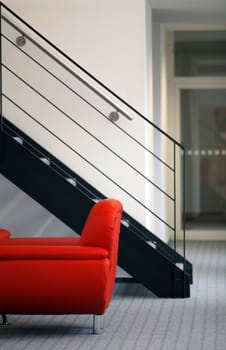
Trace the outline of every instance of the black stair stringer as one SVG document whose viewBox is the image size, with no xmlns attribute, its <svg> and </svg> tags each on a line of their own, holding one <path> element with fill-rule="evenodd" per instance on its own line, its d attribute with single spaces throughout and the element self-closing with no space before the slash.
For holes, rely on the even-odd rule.
<svg viewBox="0 0 226 350">
<path fill-rule="evenodd" d="M 37 158 L 9 136 L 4 133 L 1 142 L 2 152 L 0 164 L 0 172 L 7 178 L 22 190 L 61 220 L 70 227 L 77 233 L 81 232 L 89 211 L 94 203 L 91 199 L 69 183 L 55 172 L 48 166 Z"/>
<path fill-rule="evenodd" d="M 189 280 L 192 285 L 193 281 L 193 267 L 190 261 L 187 260 L 170 246 L 164 242 L 150 231 L 140 224 L 129 215 L 126 213 L 124 213 L 124 217 L 130 224 L 130 229 L 134 231 L 137 235 L 142 236 L 143 240 L 147 242 L 152 243 L 152 246 L 160 253 L 168 259 L 173 263 L 178 264 L 184 264 L 185 266 L 184 265 L 185 270 L 189 277 Z"/>
<path fill-rule="evenodd" d="M 154 249 L 146 242 L 139 238 L 136 234 L 132 234 L 132 231 L 122 225 L 121 230 L 119 250 L 119 265 L 123 267 L 123 269 L 132 275 L 137 281 L 141 283 L 156 295 L 161 297 L 172 298 L 181 298 L 190 296 L 190 292 L 189 275 L 181 270 L 175 265 L 162 255 L 155 249 Z"/>
<path fill-rule="evenodd" d="M 26 141 L 26 148 L 38 157 L 43 155 L 47 158 L 51 160 L 51 168 L 58 172 L 60 172 L 63 177 L 68 176 L 72 178 L 74 177 L 78 180 L 79 188 L 88 195 L 89 198 L 103 199 L 105 196 L 95 188 L 77 174 L 76 174 L 63 163 L 56 158 L 46 150 L 30 138 L 14 125 L 4 118 L 4 127 L 6 132 L 13 137 L 13 136 L 17 135 Z M 131 229 L 141 238 L 145 241 L 151 242 L 153 247 L 161 254 L 165 256 L 168 259 L 174 264 L 184 264 L 184 269 L 189 276 L 190 283 L 192 283 L 193 277 L 192 264 L 182 256 L 176 251 L 139 223 L 128 214 L 129 213 L 123 212 L 123 219 L 128 222 Z"/>
<path fill-rule="evenodd" d="M 76 232 L 80 233 L 90 209 L 94 203 L 92 194 L 99 198 L 104 198 L 103 194 L 92 188 L 85 190 L 85 185 L 81 188 L 73 186 L 69 183 L 52 168 L 41 161 L 38 157 L 34 156 L 33 151 L 21 145 L 13 139 L 7 128 L 1 134 L 1 153 L 0 172 L 11 181 L 51 212 Z M 173 261 L 175 256 L 171 258 L 160 249 L 154 248 L 151 246 L 131 228 L 122 225 L 119 249 L 119 265 L 159 297 L 189 297 L 189 276 L 177 267 Z M 46 150 L 44 154 L 53 159 L 53 157 Z M 40 150 L 42 154 L 44 150 L 39 146 L 33 142 Z M 32 140 L 27 137 L 29 144 Z M 71 171 L 71 175 L 76 175 Z"/>
</svg>

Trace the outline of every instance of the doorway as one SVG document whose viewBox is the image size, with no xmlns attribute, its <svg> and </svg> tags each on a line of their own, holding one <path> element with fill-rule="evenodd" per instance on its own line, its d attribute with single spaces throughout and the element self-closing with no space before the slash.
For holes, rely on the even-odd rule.
<svg viewBox="0 0 226 350">
<path fill-rule="evenodd" d="M 165 79 L 167 87 L 167 116 L 169 128 L 176 138 L 185 145 L 186 169 L 186 178 L 185 185 L 186 203 L 185 208 L 186 229 L 195 232 L 197 239 L 201 238 L 205 239 L 209 235 L 217 231 L 222 231 L 224 236 L 226 231 L 226 29 L 212 30 L 207 29 L 203 30 L 191 28 L 184 30 L 170 28 L 168 25 L 165 36 L 165 49 L 167 68 Z M 182 185 L 177 183 L 178 190 Z"/>
<path fill-rule="evenodd" d="M 181 138 L 186 148 L 186 163 L 187 173 L 185 185 L 186 193 L 186 209 L 185 216 L 188 229 L 226 229 L 226 89 L 180 89 L 180 100 Z"/>
</svg>

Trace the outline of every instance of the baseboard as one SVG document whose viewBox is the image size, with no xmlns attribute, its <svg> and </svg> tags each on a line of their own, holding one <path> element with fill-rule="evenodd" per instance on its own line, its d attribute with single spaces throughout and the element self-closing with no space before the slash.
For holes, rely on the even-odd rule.
<svg viewBox="0 0 226 350">
<path fill-rule="evenodd" d="M 226 230 L 186 230 L 186 240 L 193 240 L 214 241 L 226 241 Z M 178 233 L 177 239 L 181 240 L 182 238 L 183 240 L 183 233 L 179 234 Z"/>
</svg>

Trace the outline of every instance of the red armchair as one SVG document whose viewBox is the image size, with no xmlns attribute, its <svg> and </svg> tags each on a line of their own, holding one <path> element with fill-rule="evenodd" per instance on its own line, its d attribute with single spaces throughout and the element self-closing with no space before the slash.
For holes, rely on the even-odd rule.
<svg viewBox="0 0 226 350">
<path fill-rule="evenodd" d="M 4 229 L 0 230 L 0 274 L 1 278 L 0 299 L 0 311 L 4 324 L 7 324 L 6 314 L 94 314 L 94 333 L 99 333 L 103 325 L 103 316 L 112 297 L 117 263 L 118 244 L 122 210 L 122 206 L 119 201 L 112 199 L 106 199 L 97 203 L 92 207 L 82 231 L 81 237 L 77 238 L 70 237 L 54 238 L 10 238 L 10 233 Z"/>
</svg>

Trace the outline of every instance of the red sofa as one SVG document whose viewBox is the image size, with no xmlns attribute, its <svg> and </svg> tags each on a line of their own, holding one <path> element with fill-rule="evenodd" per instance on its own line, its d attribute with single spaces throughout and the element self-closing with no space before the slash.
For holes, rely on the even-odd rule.
<svg viewBox="0 0 226 350">
<path fill-rule="evenodd" d="M 82 231 L 81 237 L 77 238 L 70 237 L 54 238 L 10 238 L 10 233 L 4 229 L 0 229 L 0 274 L 1 278 L 0 299 L 0 311 L 3 319 L 3 323 L 7 323 L 6 314 L 94 314 L 94 333 L 99 333 L 103 325 L 103 318 L 98 316 L 103 316 L 112 297 L 116 272 L 118 245 L 122 211 L 122 206 L 119 201 L 112 199 L 106 199 L 98 202 L 92 207 Z"/>
</svg>

